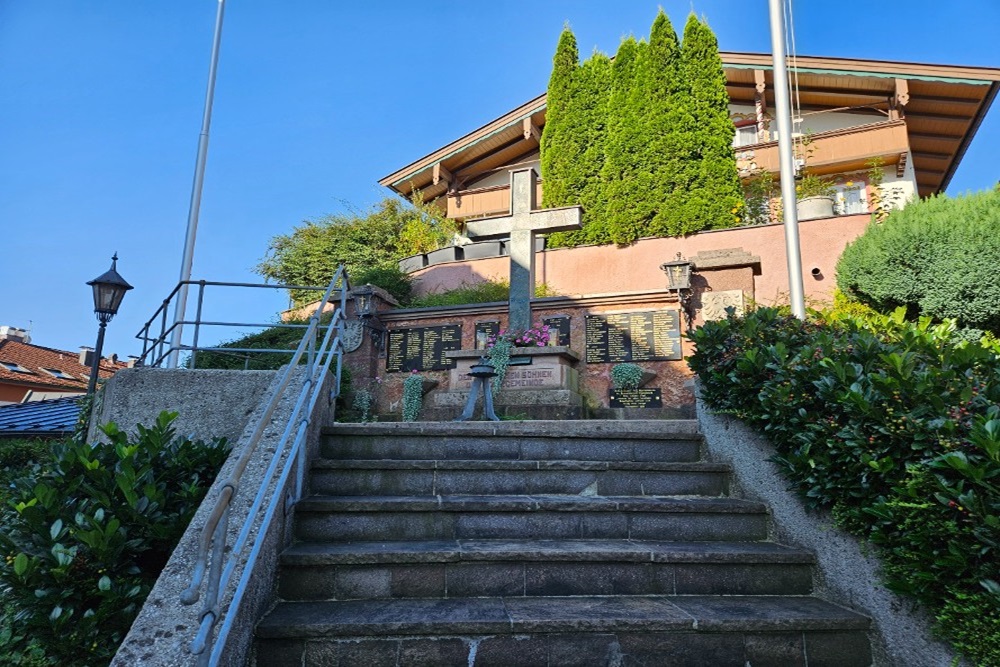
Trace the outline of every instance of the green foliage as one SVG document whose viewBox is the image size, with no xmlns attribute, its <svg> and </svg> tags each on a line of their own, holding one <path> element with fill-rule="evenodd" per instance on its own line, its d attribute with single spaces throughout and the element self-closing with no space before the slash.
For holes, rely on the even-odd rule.
<svg viewBox="0 0 1000 667">
<path fill-rule="evenodd" d="M 411 302 L 413 288 L 411 277 L 400 269 L 397 263 L 389 265 L 361 268 L 348 276 L 353 287 L 369 284 L 382 288 L 401 304 L 407 304 Z"/>
<path fill-rule="evenodd" d="M 644 113 L 643 89 L 640 84 L 639 77 L 648 46 L 645 42 L 638 42 L 631 36 L 622 41 L 612 65 L 611 89 L 608 108 L 606 155 L 601 175 L 606 203 L 604 220 L 599 234 L 594 235 L 597 242 L 627 244 L 638 239 L 653 213 L 649 199 L 643 195 L 651 184 L 651 177 L 646 160 L 649 137 L 644 133 L 648 126 Z"/>
<path fill-rule="evenodd" d="M 415 371 L 403 381 L 402 412 L 402 417 L 403 421 L 416 421 L 419 416 L 423 401 L 423 377 Z"/>
<path fill-rule="evenodd" d="M 767 435 L 777 449 L 776 461 L 810 506 L 831 508 L 842 526 L 879 546 L 887 587 L 913 596 L 938 616 L 938 628 L 961 652 L 980 665 L 997 664 L 1000 613 L 982 614 L 988 602 L 997 606 L 1000 577 L 1000 359 L 991 349 L 957 340 L 953 321 L 935 325 L 928 317 L 915 324 L 906 322 L 902 308 L 889 317 L 866 311 L 858 317 L 842 308 L 803 322 L 773 309 L 759 309 L 742 318 L 708 323 L 691 335 L 698 349 L 688 362 L 701 379 L 705 401 L 714 409 L 736 415 Z"/>
<path fill-rule="evenodd" d="M 550 235 L 549 247 L 612 243 L 629 244 L 645 236 L 683 235 L 702 229 L 735 226 L 739 221 L 742 198 L 732 145 L 734 129 L 729 116 L 725 77 L 714 34 L 705 23 L 692 16 L 686 28 L 683 49 L 666 14 L 660 10 L 651 28 L 649 43 L 630 37 L 623 40 L 613 62 L 598 52 L 580 66 L 575 39 L 567 27 L 559 38 L 547 99 L 547 120 L 541 144 L 544 206 L 583 205 L 584 230 Z"/>
<path fill-rule="evenodd" d="M 765 171 L 758 171 L 747 178 L 743 185 L 743 195 L 744 199 L 743 212 L 741 223 L 745 225 L 756 225 L 769 224 L 778 220 L 781 216 L 773 209 L 772 202 L 780 196 L 780 189 L 771 172 Z"/>
<path fill-rule="evenodd" d="M 643 370 L 637 365 L 633 363 L 622 363 L 614 365 L 611 369 L 610 374 L 614 389 L 638 389 L 642 380 Z"/>
<path fill-rule="evenodd" d="M 1000 259 L 1000 191 L 991 190 L 956 198 L 933 196 L 889 213 L 884 223 L 869 226 L 864 234 L 846 248 L 837 265 L 837 284 L 845 294 L 879 310 L 889 310 L 903 306 L 910 317 L 927 316 L 936 319 L 955 318 L 960 327 L 1000 332 Z"/>
<path fill-rule="evenodd" d="M 274 326 L 270 328 L 216 345 L 215 347 L 255 349 L 287 349 L 290 353 L 268 352 L 230 352 L 200 351 L 196 353 L 195 367 L 199 369 L 260 370 L 275 370 L 290 362 L 293 353 L 301 341 L 306 329 L 297 327 Z M 284 324 L 303 325 L 308 322 L 304 320 L 290 320 Z M 190 357 L 184 364 L 190 368 Z M 330 316 L 326 314 L 325 319 L 329 322 Z"/>
<path fill-rule="evenodd" d="M 480 283 L 464 284 L 460 287 L 448 291 L 430 293 L 413 299 L 410 305 L 416 307 L 447 306 L 508 301 L 510 285 L 508 281 L 487 279 Z M 547 284 L 540 283 L 535 285 L 535 297 L 548 297 L 557 295 Z"/>
<path fill-rule="evenodd" d="M 492 381 L 491 390 L 494 396 L 498 394 L 505 378 L 509 366 L 510 358 L 510 354 L 513 347 L 512 341 L 504 336 L 496 340 L 487 348 L 486 353 L 495 369 L 496 375 Z"/>
<path fill-rule="evenodd" d="M 796 194 L 798 200 L 819 196 L 832 197 L 835 192 L 833 183 L 830 179 L 824 178 L 812 173 L 806 172 L 796 184 Z"/>
<path fill-rule="evenodd" d="M 726 91 L 726 79 L 716 37 L 706 22 L 699 20 L 692 13 L 686 23 L 681 54 L 681 77 L 685 84 L 683 101 L 688 110 L 679 121 L 688 123 L 684 137 L 684 149 L 678 157 L 687 173 L 673 186 L 678 207 L 670 206 L 672 213 L 657 218 L 664 219 L 664 225 L 654 224 L 654 231 L 671 235 L 684 235 L 700 230 L 732 227 L 739 224 L 743 202 L 739 177 L 732 145 L 735 131 L 729 112 L 729 97 Z"/>
<path fill-rule="evenodd" d="M 54 459 L 36 473 L 19 481 L 12 500 L 2 517 L 0 544 L 5 556 L 0 575 L 7 600 L 14 609 L 13 626 L 19 636 L 6 638 L 14 650 L 28 650 L 35 641 L 55 663 L 82 666 L 108 664 L 228 453 L 229 445 L 223 440 L 204 443 L 176 437 L 172 423 L 177 413 L 163 413 L 150 428 L 138 427 L 139 436 L 133 441 L 112 423 L 102 428 L 109 441 L 89 444 L 73 439 L 54 446 Z"/>
<path fill-rule="evenodd" d="M 596 52 L 573 73 L 574 84 L 571 96 L 564 105 L 567 119 L 563 124 L 565 140 L 559 144 L 551 143 L 543 150 L 542 170 L 545 183 L 543 190 L 543 205 L 553 207 L 579 204 L 584 207 L 583 230 L 551 234 L 547 239 L 547 245 L 552 248 L 600 242 L 606 205 L 605 193 L 601 180 L 601 172 L 604 162 L 612 65 L 610 58 L 601 52 Z M 545 157 L 550 160 L 549 173 L 562 173 L 565 185 L 550 196 Z M 552 102 L 550 97 L 547 101 L 547 121 L 543 132 L 548 131 Z M 572 157 L 552 166 L 555 156 Z"/>
<path fill-rule="evenodd" d="M 353 409 L 359 413 L 361 422 L 367 422 L 372 421 L 372 416 L 371 412 L 374 405 L 374 398 L 371 392 L 363 389 L 359 389 L 354 392 L 352 404 Z"/>
<path fill-rule="evenodd" d="M 397 274 L 384 286 L 371 276 L 389 276 L 399 259 L 447 245 L 457 228 L 457 223 L 444 217 L 433 208 L 422 205 L 419 199 L 413 206 L 396 198 L 387 198 L 366 211 L 355 211 L 327 216 L 319 220 L 305 222 L 288 233 L 271 238 L 266 257 L 254 269 L 267 280 L 285 284 L 324 286 L 328 284 L 339 265 L 344 264 L 353 283 L 371 282 L 385 289 L 403 302 L 409 293 L 397 293 L 392 291 L 400 278 Z M 317 292 L 292 290 L 291 297 L 298 306 L 317 299 Z M 369 279 L 359 282 L 366 271 L 388 271 L 388 273 L 369 273 Z"/>
</svg>

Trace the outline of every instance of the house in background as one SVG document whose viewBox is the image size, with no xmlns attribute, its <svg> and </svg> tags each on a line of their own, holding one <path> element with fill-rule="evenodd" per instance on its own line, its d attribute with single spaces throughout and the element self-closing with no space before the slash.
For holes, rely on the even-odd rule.
<svg viewBox="0 0 1000 667">
<path fill-rule="evenodd" d="M 894 193 L 898 202 L 944 191 L 1000 88 L 1000 69 L 991 68 L 800 56 L 791 67 L 795 135 L 810 139 L 803 158 L 809 171 L 832 180 L 836 188 L 833 216 L 807 220 L 800 215 L 806 296 L 821 300 L 830 296 L 835 263 L 845 245 L 866 229 L 877 194 L 871 175 L 872 159 L 880 163 L 881 194 Z M 412 162 L 380 180 L 380 184 L 405 197 L 434 204 L 449 217 L 464 221 L 507 214 L 510 206 L 509 170 L 530 167 L 539 172 L 539 142 L 546 118 L 546 98 L 543 94 L 472 132 Z M 575 295 L 663 288 L 664 277 L 658 266 L 681 253 L 706 269 L 718 254 L 740 249 L 756 259 L 752 283 L 739 284 L 747 296 L 763 303 L 774 299 L 788 284 L 781 225 L 764 225 L 705 232 L 678 239 L 645 239 L 622 249 L 613 246 L 566 248 L 538 253 L 537 275 L 557 293 Z M 722 52 L 735 135 L 736 164 L 745 180 L 763 172 L 777 174 L 779 167 L 770 54 Z M 415 294 L 446 290 L 487 278 L 507 276 L 507 258 L 488 257 L 483 244 L 472 244 L 448 253 L 440 252 L 402 260 L 401 267 L 415 279 Z M 544 182 L 539 180 L 536 200 L 541 202 Z M 718 283 L 715 290 L 737 287 Z"/>
<path fill-rule="evenodd" d="M 83 347 L 78 353 L 53 349 L 31 344 L 30 338 L 24 330 L 0 325 L 0 405 L 74 396 L 86 393 L 91 370 L 92 349 Z M 128 367 L 130 363 L 120 362 L 114 356 L 100 360 L 99 379 L 107 379 L 120 369 Z"/>
</svg>

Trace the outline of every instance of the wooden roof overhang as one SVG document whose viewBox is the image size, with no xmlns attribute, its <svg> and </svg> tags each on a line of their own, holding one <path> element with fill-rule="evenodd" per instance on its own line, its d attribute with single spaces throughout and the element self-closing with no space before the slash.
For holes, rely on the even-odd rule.
<svg viewBox="0 0 1000 667">
<path fill-rule="evenodd" d="M 897 112 L 905 121 L 920 196 L 944 191 L 1000 88 L 1000 68 L 990 68 L 802 56 L 789 65 L 795 97 L 797 87 L 797 108 L 803 115 L 833 111 L 864 114 L 887 120 Z M 451 191 L 460 191 L 473 180 L 537 151 L 541 128 L 545 125 L 545 98 L 543 94 L 455 141 L 382 178 L 378 183 L 408 197 L 417 190 L 428 203 Z M 733 104 L 753 104 L 759 83 L 763 83 L 765 101 L 769 109 L 774 103 L 770 54 L 722 52 L 727 81 L 727 89 Z"/>
</svg>

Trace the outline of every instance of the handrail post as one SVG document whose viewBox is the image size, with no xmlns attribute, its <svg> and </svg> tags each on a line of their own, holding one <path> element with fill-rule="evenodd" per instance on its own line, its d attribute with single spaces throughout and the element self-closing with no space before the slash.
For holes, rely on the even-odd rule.
<svg viewBox="0 0 1000 667">
<path fill-rule="evenodd" d="M 195 321 L 194 325 L 193 348 L 191 357 L 190 368 L 195 370 L 196 366 L 196 359 L 202 315 L 205 289 L 206 283 L 205 279 L 198 282 L 199 287 Z"/>
</svg>

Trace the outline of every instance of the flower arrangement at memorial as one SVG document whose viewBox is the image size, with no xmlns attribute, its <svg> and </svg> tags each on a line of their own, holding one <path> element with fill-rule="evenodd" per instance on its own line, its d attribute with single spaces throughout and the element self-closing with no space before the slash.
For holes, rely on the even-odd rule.
<svg viewBox="0 0 1000 667">
<path fill-rule="evenodd" d="M 633 363 L 622 363 L 612 366 L 610 374 L 613 386 L 617 390 L 625 389 L 630 390 L 638 389 L 642 380 L 643 374 L 643 370 L 637 365 Z"/>
<path fill-rule="evenodd" d="M 501 330 L 496 334 L 488 338 L 486 344 L 486 353 L 497 372 L 492 384 L 492 394 L 497 395 L 504 380 L 510 360 L 511 350 L 515 347 L 544 347 L 549 344 L 550 336 L 550 328 L 542 323 L 525 330 Z"/>
<path fill-rule="evenodd" d="M 415 370 L 403 381 L 402 412 L 402 419 L 405 421 L 416 421 L 422 406 L 423 398 L 423 377 Z"/>
</svg>

